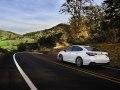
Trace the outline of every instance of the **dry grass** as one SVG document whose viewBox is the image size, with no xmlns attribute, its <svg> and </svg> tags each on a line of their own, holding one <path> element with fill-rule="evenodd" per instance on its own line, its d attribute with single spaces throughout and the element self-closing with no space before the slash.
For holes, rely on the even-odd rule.
<svg viewBox="0 0 120 90">
<path fill-rule="evenodd" d="M 56 48 L 49 51 L 49 54 L 57 55 L 59 51 L 63 50 L 67 47 L 64 47 L 60 48 Z"/>
<path fill-rule="evenodd" d="M 110 66 L 115 67 L 120 67 L 120 43 L 116 44 L 109 44 L 103 43 L 105 44 L 98 44 L 93 46 L 97 47 L 100 48 L 100 49 L 109 53 L 110 61 L 111 59 Z"/>
</svg>

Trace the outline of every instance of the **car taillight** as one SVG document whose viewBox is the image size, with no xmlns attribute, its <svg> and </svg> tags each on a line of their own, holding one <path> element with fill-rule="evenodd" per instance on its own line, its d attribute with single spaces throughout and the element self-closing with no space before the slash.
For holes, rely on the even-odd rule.
<svg viewBox="0 0 120 90">
<path fill-rule="evenodd" d="M 97 53 L 87 52 L 86 54 L 90 56 L 94 56 L 98 54 Z"/>
</svg>

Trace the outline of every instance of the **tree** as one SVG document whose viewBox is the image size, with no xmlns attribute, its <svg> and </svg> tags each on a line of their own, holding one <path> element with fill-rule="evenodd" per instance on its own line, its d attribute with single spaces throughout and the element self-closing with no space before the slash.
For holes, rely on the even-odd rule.
<svg viewBox="0 0 120 90">
<path fill-rule="evenodd" d="M 60 39 L 62 36 L 62 31 L 60 30 L 54 30 L 53 28 L 53 30 L 42 33 L 44 34 L 38 39 L 38 43 L 42 46 L 45 46 L 49 48 L 50 48 L 56 45 L 56 42 L 60 41 Z"/>
<path fill-rule="evenodd" d="M 105 16 L 103 4 L 102 6 L 98 5 L 94 5 L 94 7 L 92 4 L 91 6 L 87 6 L 86 9 L 86 14 L 87 22 L 86 20 L 87 24 L 87 27 L 89 27 L 90 37 L 90 38 L 92 41 L 93 42 L 105 42 L 106 40 L 106 35 L 107 35 L 105 30 L 103 30 L 103 27 L 105 27 L 104 20 Z"/>
<path fill-rule="evenodd" d="M 108 28 L 107 28 L 109 31 L 109 36 L 111 37 L 109 37 L 112 41 L 113 42 L 118 42 L 119 39 L 120 41 L 120 0 L 105 0 L 104 2 L 105 8 L 106 6 L 105 11 L 105 24 L 106 24 Z"/>
<path fill-rule="evenodd" d="M 66 0 L 66 1 L 62 6 L 61 10 L 60 11 L 61 13 L 70 14 L 71 15 L 70 22 L 70 32 L 68 33 L 72 34 L 70 36 L 72 37 L 69 37 L 75 40 L 76 39 L 80 40 L 81 38 L 85 39 L 84 38 L 83 34 L 80 33 L 86 32 L 87 29 L 86 24 L 84 21 L 85 18 L 86 20 L 86 14 L 85 10 L 86 12 L 86 7 L 91 5 L 93 2 L 93 0 Z"/>
<path fill-rule="evenodd" d="M 25 51 L 26 49 L 26 47 L 24 43 L 20 43 L 18 46 L 18 51 Z"/>
</svg>

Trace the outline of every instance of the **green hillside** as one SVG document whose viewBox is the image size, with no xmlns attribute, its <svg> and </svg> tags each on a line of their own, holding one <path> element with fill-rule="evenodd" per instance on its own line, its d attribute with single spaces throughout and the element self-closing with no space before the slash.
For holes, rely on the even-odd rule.
<svg viewBox="0 0 120 90">
<path fill-rule="evenodd" d="M 50 32 L 60 32 L 58 31 L 64 32 L 65 35 L 65 28 L 69 27 L 69 25 L 65 24 L 61 24 L 63 23 L 59 24 L 49 29 L 47 29 L 39 31 L 27 33 L 23 35 L 23 36 L 35 39 L 41 37 L 42 37 L 43 33 L 45 35 L 52 33 Z"/>
<path fill-rule="evenodd" d="M 13 40 L 17 38 L 22 38 L 22 35 L 18 34 L 8 31 L 0 30 L 0 38 L 1 42 L 3 40 Z"/>
<path fill-rule="evenodd" d="M 0 47 L 7 50 L 7 51 L 16 50 L 19 44 L 22 43 L 27 43 L 25 42 L 30 43 L 34 42 L 34 39 L 33 39 L 26 37 L 21 36 L 23 35 L 18 34 L 8 31 L 0 30 Z"/>
<path fill-rule="evenodd" d="M 69 27 L 69 25 L 63 24 L 59 24 L 49 29 L 47 29 L 39 31 L 27 33 L 23 35 L 18 34 L 8 31 L 0 30 L 0 47 L 9 51 L 16 50 L 17 50 L 19 44 L 24 43 L 22 44 L 27 43 L 41 43 L 39 44 L 44 46 L 48 45 L 46 46 L 52 46 L 52 45 L 54 46 L 56 42 L 60 41 L 61 40 L 65 39 L 66 36 L 65 31 L 65 27 Z"/>
</svg>

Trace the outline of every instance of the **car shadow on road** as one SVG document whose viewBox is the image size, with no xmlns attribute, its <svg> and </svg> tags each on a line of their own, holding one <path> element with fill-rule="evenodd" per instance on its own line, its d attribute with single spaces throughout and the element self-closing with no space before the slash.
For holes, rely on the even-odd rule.
<svg viewBox="0 0 120 90">
<path fill-rule="evenodd" d="M 63 64 L 71 66 L 78 69 L 82 68 L 81 69 L 94 70 L 104 70 L 107 69 L 101 66 L 96 66 L 92 67 L 88 65 L 85 65 L 81 67 L 77 67 L 76 64 L 75 64 L 68 62 L 63 61 L 62 63 L 65 63 Z"/>
</svg>

